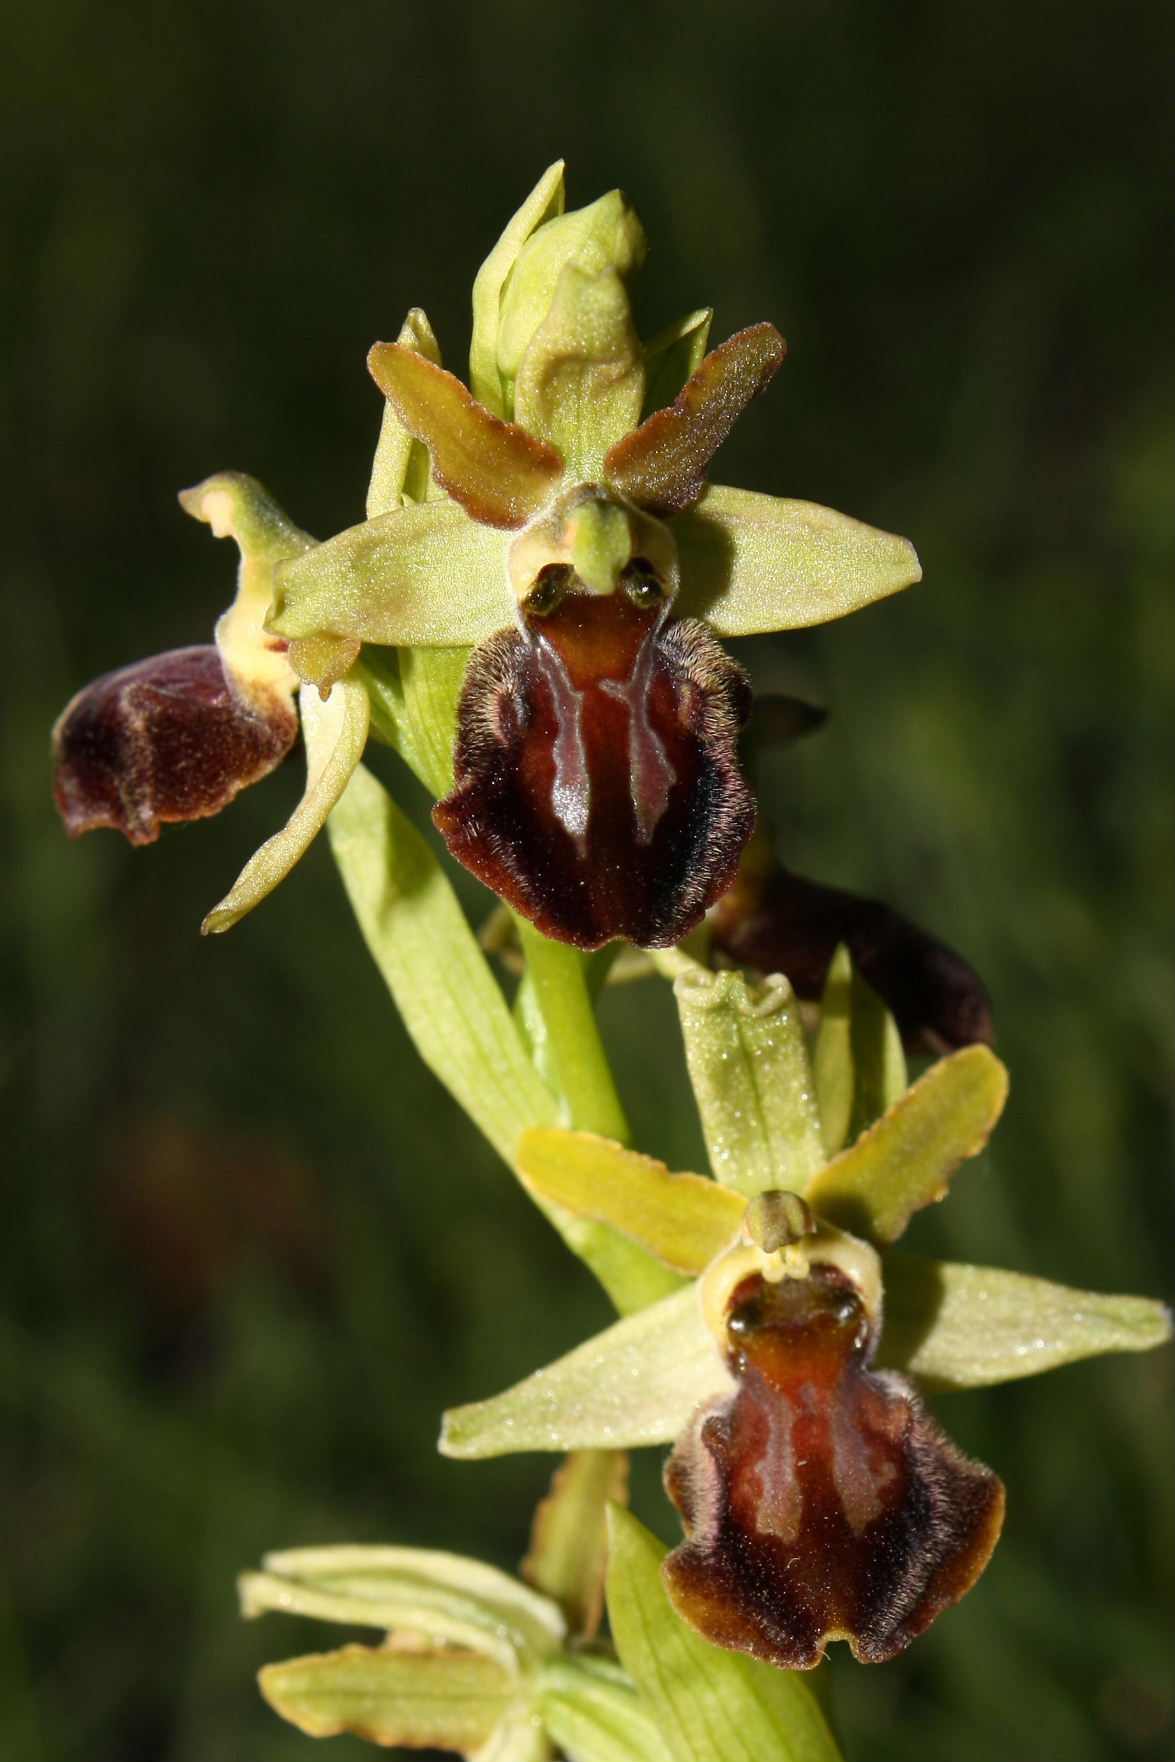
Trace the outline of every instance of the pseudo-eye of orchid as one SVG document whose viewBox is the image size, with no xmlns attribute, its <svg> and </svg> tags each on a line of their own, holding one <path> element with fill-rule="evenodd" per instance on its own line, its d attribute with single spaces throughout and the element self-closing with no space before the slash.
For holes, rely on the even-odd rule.
<svg viewBox="0 0 1175 1762">
<path fill-rule="evenodd" d="M 705 355 L 710 313 L 694 313 L 642 347 L 634 327 L 625 283 L 645 254 L 641 226 L 617 191 L 580 211 L 563 213 L 562 165 L 548 171 L 506 230 L 476 279 L 470 391 L 444 369 L 427 319 L 414 310 L 396 343 L 375 345 L 368 364 L 387 401 L 365 522 L 320 545 L 300 533 L 252 480 L 226 473 L 184 494 L 185 508 L 238 538 L 243 559 L 239 600 L 218 628 L 217 647 L 154 659 L 100 680 L 70 704 L 56 729 L 57 795 L 71 833 L 114 824 L 136 843 L 154 839 L 162 822 L 209 815 L 273 766 L 293 742 L 295 682 L 318 686 L 324 706 L 303 690 L 300 702 L 309 773 L 306 797 L 288 826 L 257 853 L 203 928 L 228 929 L 280 880 L 321 826 L 363 752 L 371 672 L 355 665 L 364 643 L 412 654 L 470 649 L 447 737 L 455 780 L 433 816 L 454 856 L 547 935 L 591 950 L 620 937 L 649 948 L 679 941 L 731 884 L 756 815 L 735 751 L 750 700 L 746 679 L 716 638 L 803 626 L 841 616 L 920 579 L 911 545 L 819 506 L 707 484 L 705 470 L 743 408 L 770 382 L 785 352 L 774 326 L 756 323 Z"/>
<path fill-rule="evenodd" d="M 896 1029 L 859 990 L 860 1033 L 831 1011 L 810 1054 L 792 988 L 778 977 L 757 991 L 732 972 L 713 974 L 676 954 L 676 991 L 692 1079 L 715 1179 L 680 1173 L 591 1134 L 542 1127 L 524 1134 L 518 1160 L 523 1180 L 541 1200 L 616 1229 L 693 1283 L 625 1318 L 504 1394 L 449 1413 L 440 1448 L 452 1456 L 674 1443 L 664 1479 L 685 1526 L 685 1540 L 665 1558 L 661 1575 L 676 1610 L 710 1642 L 794 1670 L 818 1664 L 830 1640 L 845 1640 L 862 1663 L 892 1658 L 974 1585 L 998 1540 L 1005 1495 L 995 1474 L 959 1453 L 928 1412 L 912 1378 L 941 1389 L 1011 1380 L 1097 1352 L 1144 1349 L 1170 1337 L 1170 1318 L 1159 1303 L 1073 1291 L 1040 1279 L 889 1252 L 916 1210 L 943 1197 L 954 1171 L 983 1149 L 1005 1103 L 1007 1073 L 987 1046 L 967 1046 L 936 1063 L 908 1089 Z M 851 1117 L 864 1128 L 846 1145 Z"/>
</svg>

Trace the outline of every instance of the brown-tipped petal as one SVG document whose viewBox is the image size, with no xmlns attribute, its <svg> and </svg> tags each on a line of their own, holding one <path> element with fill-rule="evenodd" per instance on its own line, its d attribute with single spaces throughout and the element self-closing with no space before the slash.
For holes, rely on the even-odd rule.
<svg viewBox="0 0 1175 1762">
<path fill-rule="evenodd" d="M 1001 1528 L 1004 1494 L 997 1476 L 958 1452 L 926 1411 L 912 1384 L 898 1374 L 869 1371 L 875 1338 L 859 1293 L 840 1269 L 816 1263 L 807 1278 L 771 1282 L 754 1273 L 736 1288 L 728 1310 L 728 1362 L 739 1382 L 735 1393 L 700 1410 L 666 1466 L 666 1486 L 683 1515 L 687 1539 L 663 1564 L 664 1581 L 677 1611 L 711 1642 L 793 1670 L 818 1664 L 830 1639 L 846 1639 L 860 1662 L 882 1662 L 894 1656 L 969 1590 L 985 1567 Z"/>
<path fill-rule="evenodd" d="M 773 325 L 764 322 L 742 330 L 705 357 L 671 407 L 657 412 L 612 447 L 604 460 L 607 482 L 640 506 L 664 516 L 691 506 L 701 495 L 708 465 L 747 404 L 764 390 L 783 361 L 787 344 Z"/>
<path fill-rule="evenodd" d="M 607 597 L 569 591 L 553 611 L 527 616 L 527 631 L 502 632 L 474 651 L 462 695 L 456 756 L 457 788 L 434 809 L 434 818 L 455 857 L 547 935 L 589 950 L 621 937 L 641 946 L 664 946 L 681 939 L 729 884 L 754 823 L 754 803 L 737 768 L 736 738 L 747 712 L 748 692 L 743 675 L 701 624 L 664 618 L 663 606 L 637 605 L 622 588 Z"/>
<path fill-rule="evenodd" d="M 135 846 L 156 841 L 163 823 L 193 820 L 218 814 L 245 787 L 268 775 L 288 752 L 298 735 L 298 718 L 288 695 L 276 691 L 265 699 L 244 699 L 227 677 L 217 647 L 206 644 L 160 654 L 101 677 L 76 695 L 59 718 L 53 733 L 56 801 L 71 837 L 105 825 L 120 830 Z"/>
<path fill-rule="evenodd" d="M 434 478 L 476 522 L 500 528 L 519 528 L 548 504 L 563 474 L 562 461 L 554 449 L 515 424 L 504 421 L 478 403 L 456 377 L 402 344 L 375 344 L 368 356 L 369 370 L 408 433 L 429 448 Z"/>
<path fill-rule="evenodd" d="M 808 880 L 777 865 L 764 874 L 741 875 L 715 911 L 713 945 L 732 960 L 761 973 L 783 972 L 801 998 L 819 999 L 837 944 L 846 943 L 856 967 L 893 1014 L 907 1048 L 940 1054 L 968 1044 L 994 1042 L 994 1024 L 989 996 L 980 976 L 953 948 L 921 929 L 882 902 Z"/>
</svg>

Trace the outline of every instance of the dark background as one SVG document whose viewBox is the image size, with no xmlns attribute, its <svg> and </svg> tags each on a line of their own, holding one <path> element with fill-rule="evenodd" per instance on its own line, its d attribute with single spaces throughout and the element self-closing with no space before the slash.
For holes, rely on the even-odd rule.
<svg viewBox="0 0 1175 1762">
<path fill-rule="evenodd" d="M 834 708 L 829 730 L 771 762 L 766 795 L 790 861 L 819 878 L 880 893 L 965 949 L 989 979 L 1014 1087 L 995 1145 L 909 1243 L 1087 1286 L 1162 1294 L 1168 1270 L 1170 364 L 1164 313 L 1167 8 L 1093 0 L 967 3 L 475 4 L 9 1 L 0 56 L 5 212 L 3 922 L 3 1320 L 0 1324 L 0 1755 L 15 1762 L 264 1762 L 370 1754 L 350 1739 L 310 1746 L 256 1698 L 254 1668 L 339 1636 L 280 1618 L 239 1625 L 231 1579 L 273 1545 L 377 1539 L 451 1547 L 513 1565 L 549 1461 L 449 1464 L 431 1453 L 441 1407 L 494 1391 L 602 1324 L 607 1307 L 416 1060 L 351 924 L 324 847 L 241 929 L 201 942 L 198 921 L 299 793 L 296 763 L 215 821 L 135 854 L 110 833 L 68 845 L 49 803 L 46 732 L 60 704 L 91 675 L 159 649 L 204 639 L 232 589 L 233 555 L 178 511 L 174 492 L 223 466 L 254 471 L 307 529 L 325 535 L 359 518 L 380 408 L 363 356 L 421 302 L 460 368 L 473 271 L 547 162 L 565 154 L 573 205 L 622 183 L 653 241 L 638 300 L 645 330 L 713 301 L 717 336 L 770 316 L 790 339 L 788 364 L 724 453 L 719 478 L 827 503 L 917 540 L 925 584 L 838 627 L 743 646 L 760 683 L 804 691 Z M 947 1427 L 1010 1485 L 1006 1536 L 978 1592 L 891 1667 L 835 1667 L 853 1762 L 1163 1762 L 1175 1749 L 1167 1652 L 1171 1545 L 1169 1353 L 1092 1363 L 938 1404 Z M 666 994 L 652 985 L 609 994 L 606 1020 L 641 1146 L 686 1167 L 701 1157 Z M 668 1539 L 649 1468 L 641 1508 Z"/>
</svg>

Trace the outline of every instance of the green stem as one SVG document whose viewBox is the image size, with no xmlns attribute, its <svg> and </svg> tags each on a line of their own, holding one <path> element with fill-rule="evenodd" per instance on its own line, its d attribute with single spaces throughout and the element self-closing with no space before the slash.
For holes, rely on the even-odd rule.
<svg viewBox="0 0 1175 1762">
<path fill-rule="evenodd" d="M 518 930 L 527 965 L 527 979 L 531 988 L 530 1009 L 541 1019 L 543 1034 L 541 1045 L 536 1041 L 547 1080 L 565 1102 L 569 1125 L 627 1144 L 629 1131 L 599 1033 L 583 956 L 578 950 L 546 938 L 530 922 L 517 917 Z"/>
</svg>

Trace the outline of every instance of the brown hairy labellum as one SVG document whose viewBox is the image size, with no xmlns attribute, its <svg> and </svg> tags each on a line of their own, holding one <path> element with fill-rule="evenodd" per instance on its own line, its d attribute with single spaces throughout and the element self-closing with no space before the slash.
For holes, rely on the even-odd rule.
<svg viewBox="0 0 1175 1762">
<path fill-rule="evenodd" d="M 730 883 L 754 823 L 754 803 L 737 767 L 736 741 L 749 709 L 749 689 L 740 670 L 701 622 L 670 619 L 656 578 L 638 562 L 630 565 L 614 593 L 585 592 L 568 569 L 545 569 L 523 608 L 523 629 L 500 632 L 474 651 L 462 693 L 455 758 L 457 785 L 433 816 L 456 858 L 547 935 L 589 950 L 621 937 L 640 946 L 665 946 L 686 934 Z"/>
<path fill-rule="evenodd" d="M 807 1276 L 771 1282 L 755 1273 L 737 1285 L 727 1310 L 727 1361 L 739 1385 L 734 1394 L 700 1410 L 666 1466 L 666 1487 L 684 1518 L 687 1539 L 663 1563 L 667 1590 L 679 1613 L 711 1642 L 789 1669 L 818 1665 L 829 1639 L 846 1639 L 860 1662 L 881 1662 L 893 1657 L 970 1589 L 986 1564 L 1000 1531 L 1005 1493 L 996 1475 L 958 1452 L 926 1411 L 911 1382 L 896 1373 L 869 1370 L 877 1331 L 853 1282 L 837 1267 L 816 1263 Z"/>
<path fill-rule="evenodd" d="M 713 922 L 713 946 L 728 958 L 760 973 L 783 973 L 801 998 L 819 999 L 838 943 L 845 943 L 859 972 L 886 1003 L 908 1048 L 941 1054 L 972 1043 L 992 1044 L 995 1026 L 988 992 L 976 970 L 950 946 L 907 920 L 885 903 L 812 881 L 775 864 L 763 869 L 749 866 L 720 903 Z"/>
<path fill-rule="evenodd" d="M 165 652 L 103 676 L 75 695 L 62 714 L 53 731 L 56 801 L 71 837 L 102 826 L 119 829 L 135 846 L 155 842 L 164 823 L 194 820 L 218 813 L 245 787 L 262 779 L 287 755 L 298 734 L 298 719 L 289 695 L 274 689 L 246 698 L 225 670 L 219 650 L 212 644 Z"/>
</svg>

